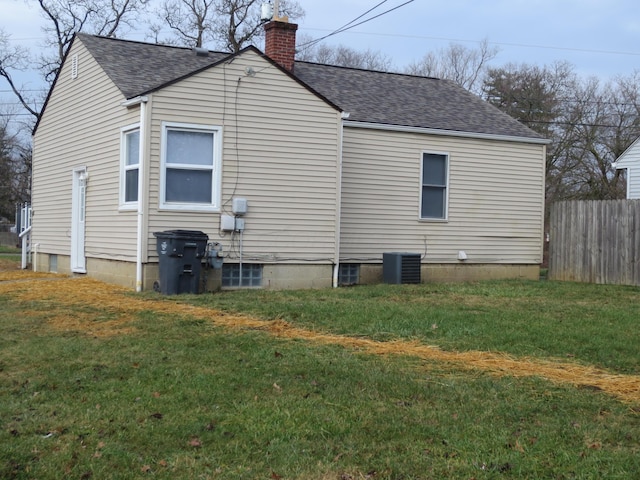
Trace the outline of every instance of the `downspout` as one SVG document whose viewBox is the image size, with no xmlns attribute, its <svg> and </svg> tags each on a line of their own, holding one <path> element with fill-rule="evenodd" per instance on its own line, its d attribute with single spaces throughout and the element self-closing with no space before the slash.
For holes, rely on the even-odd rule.
<svg viewBox="0 0 640 480">
<path fill-rule="evenodd" d="M 144 190 L 145 169 L 146 137 L 144 133 L 146 132 L 146 110 L 148 97 L 142 96 L 123 102 L 123 106 L 128 107 L 140 105 L 140 129 L 139 152 L 138 177 L 138 192 L 137 213 L 136 268 L 136 292 L 141 292 L 143 288 L 143 269 L 142 260 L 144 244 Z"/>
<path fill-rule="evenodd" d="M 349 118 L 349 113 L 343 112 L 342 111 L 339 131 L 337 177 L 336 194 L 336 216 L 335 239 L 335 256 L 332 280 L 332 284 L 333 288 L 337 288 L 338 284 L 340 261 L 341 226 L 341 208 L 342 204 L 341 200 L 342 186 L 343 156 L 344 119 Z"/>
<path fill-rule="evenodd" d="M 37 272 L 37 261 L 38 249 L 40 244 L 38 243 L 37 243 L 33 245 L 32 265 L 32 268 L 33 272 Z"/>
</svg>

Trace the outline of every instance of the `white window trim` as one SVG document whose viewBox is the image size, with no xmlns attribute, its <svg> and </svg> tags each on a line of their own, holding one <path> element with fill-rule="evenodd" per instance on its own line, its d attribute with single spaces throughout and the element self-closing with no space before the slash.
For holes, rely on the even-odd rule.
<svg viewBox="0 0 640 480">
<path fill-rule="evenodd" d="M 221 187 L 222 177 L 221 170 L 222 158 L 223 128 L 218 126 L 172 122 L 162 122 L 161 141 L 161 166 L 160 173 L 159 206 L 160 210 L 200 211 L 215 212 L 219 212 L 221 203 Z M 210 132 L 214 134 L 213 162 L 212 171 L 213 175 L 212 182 L 212 204 L 202 204 L 182 202 L 165 202 L 165 188 L 167 163 L 166 159 L 167 149 L 167 130 L 174 129 L 199 132 Z M 176 164 L 177 168 L 188 169 L 188 165 L 182 164 Z"/>
<path fill-rule="evenodd" d="M 119 210 L 137 210 L 138 202 L 141 192 L 138 192 L 138 200 L 126 202 L 126 171 L 134 168 L 126 165 L 127 146 L 126 143 L 126 135 L 136 130 L 140 131 L 140 123 L 136 123 L 121 128 L 120 135 L 120 193 Z M 137 167 L 139 176 L 140 174 L 140 159 Z M 142 137 L 140 133 L 140 142 L 143 142 Z"/>
<path fill-rule="evenodd" d="M 450 177 L 450 155 L 448 152 L 424 150 L 420 155 L 419 199 L 418 208 L 418 220 L 421 222 L 430 222 L 441 223 L 448 222 L 449 207 Z M 446 158 L 446 182 L 445 189 L 444 212 L 444 218 L 438 218 L 422 217 L 422 205 L 423 185 L 424 163 L 424 154 L 441 155 Z"/>
</svg>

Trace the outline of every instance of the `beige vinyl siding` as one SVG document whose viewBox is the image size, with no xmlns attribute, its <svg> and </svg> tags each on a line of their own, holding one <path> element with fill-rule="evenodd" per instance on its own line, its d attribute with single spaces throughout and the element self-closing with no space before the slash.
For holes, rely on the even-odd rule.
<svg viewBox="0 0 640 480">
<path fill-rule="evenodd" d="M 122 108 L 123 96 L 108 78 L 77 38 L 58 79 L 34 138 L 33 189 L 33 205 L 34 213 L 33 242 L 39 244 L 38 252 L 65 255 L 70 255 L 72 174 L 73 168 L 86 167 L 88 175 L 86 206 L 86 228 L 85 251 L 87 257 L 135 261 L 136 249 L 136 212 L 119 212 L 120 146 L 120 128 L 139 121 L 139 110 Z M 78 78 L 71 79 L 71 57 L 78 54 Z"/>
<path fill-rule="evenodd" d="M 440 136 L 429 134 L 396 132 L 346 127 L 344 136 L 341 243 L 341 260 L 381 261 L 383 252 L 400 251 L 426 253 L 425 263 L 456 263 L 459 250 L 466 251 L 469 263 L 537 263 L 541 262 L 544 188 L 544 146 L 524 143 Z M 421 163 L 423 152 L 446 153 L 449 157 L 448 220 L 420 220 Z"/>
<path fill-rule="evenodd" d="M 248 212 L 245 216 L 246 229 L 243 235 L 243 261 L 259 263 L 284 262 L 313 262 L 330 263 L 336 257 L 336 233 L 339 189 L 338 180 L 340 113 L 328 104 L 253 52 L 247 52 L 230 63 L 211 68 L 154 93 L 150 111 L 151 121 L 151 144 L 149 230 L 149 253 L 152 258 L 156 256 L 153 232 L 174 229 L 200 230 L 206 233 L 212 241 L 221 242 L 229 260 L 237 256 L 237 235 L 234 250 L 231 244 L 231 233 L 219 233 L 220 213 L 231 214 L 231 197 L 245 197 L 248 202 Z M 223 135 L 221 212 L 195 212 L 160 209 L 160 170 L 162 121 L 223 127 Z M 254 76 L 247 76 L 244 71 L 248 66 L 258 73 Z"/>
<path fill-rule="evenodd" d="M 640 199 L 640 159 L 639 157 L 637 164 L 627 169 L 627 199 Z"/>
</svg>

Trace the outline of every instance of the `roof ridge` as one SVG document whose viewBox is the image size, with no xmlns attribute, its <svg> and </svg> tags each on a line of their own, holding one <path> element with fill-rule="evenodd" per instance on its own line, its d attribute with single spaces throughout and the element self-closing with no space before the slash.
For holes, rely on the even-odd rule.
<svg viewBox="0 0 640 480">
<path fill-rule="evenodd" d="M 156 47 L 169 49 L 182 50 L 188 52 L 193 51 L 195 47 L 182 46 L 159 43 L 153 43 L 141 40 L 136 40 L 99 35 L 86 33 L 87 32 L 79 32 L 75 35 L 82 37 L 87 37 L 123 43 L 136 44 L 146 46 Z M 215 50 L 205 49 L 210 53 L 225 55 L 232 55 L 234 53 Z"/>
<path fill-rule="evenodd" d="M 294 64 L 306 64 L 314 66 L 335 68 L 339 69 L 361 71 L 361 72 L 376 73 L 409 77 L 424 79 L 437 80 L 442 80 L 446 81 L 446 79 L 435 77 L 419 75 L 402 72 L 379 70 L 373 69 L 369 69 L 358 67 L 353 67 L 315 62 L 300 60 L 296 60 Z"/>
</svg>

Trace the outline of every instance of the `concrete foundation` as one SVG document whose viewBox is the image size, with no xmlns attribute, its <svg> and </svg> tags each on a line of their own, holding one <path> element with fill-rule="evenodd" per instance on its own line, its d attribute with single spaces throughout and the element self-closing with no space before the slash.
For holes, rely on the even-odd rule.
<svg viewBox="0 0 640 480">
<path fill-rule="evenodd" d="M 487 264 L 486 264 L 429 264 L 421 266 L 422 283 L 439 282 L 462 282 L 488 280 L 515 279 L 538 280 L 540 273 L 540 265 L 536 264 L 532 265 Z"/>
<path fill-rule="evenodd" d="M 538 280 L 540 265 L 474 264 L 423 264 L 421 268 L 421 279 L 423 283 L 477 281 L 503 279 L 517 279 Z M 263 268 L 262 281 L 262 288 L 273 290 L 330 288 L 332 284 L 333 265 L 264 264 Z M 87 275 L 102 281 L 119 285 L 136 290 L 136 264 L 132 262 L 87 258 Z M 38 271 L 53 271 L 63 274 L 71 274 L 69 256 L 59 255 L 54 256 L 39 252 L 33 260 Z M 221 270 L 202 267 L 201 282 L 203 292 L 216 292 L 222 290 Z M 360 284 L 377 284 L 382 282 L 382 264 L 360 264 Z M 143 290 L 151 290 L 159 277 L 159 268 L 157 263 L 143 264 Z"/>
</svg>

